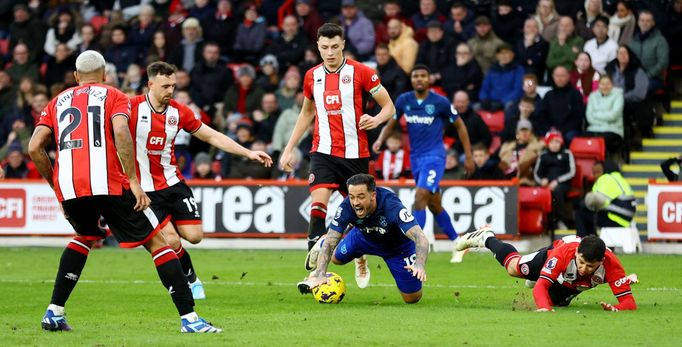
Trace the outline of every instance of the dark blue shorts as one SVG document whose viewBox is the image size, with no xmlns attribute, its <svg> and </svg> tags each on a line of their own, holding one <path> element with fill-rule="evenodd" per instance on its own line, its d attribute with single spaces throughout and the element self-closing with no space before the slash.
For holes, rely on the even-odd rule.
<svg viewBox="0 0 682 347">
<path fill-rule="evenodd" d="M 358 229 L 354 228 L 341 240 L 336 249 L 334 256 L 343 263 L 347 263 L 365 254 L 378 256 L 383 258 L 391 273 L 396 283 L 399 290 L 403 293 L 408 294 L 417 292 L 422 289 L 422 284 L 420 280 L 412 276 L 412 273 L 405 269 L 404 266 L 414 263 L 416 256 L 416 251 L 414 241 L 406 242 L 400 246 L 387 248 L 373 243 L 367 240 Z"/>
<path fill-rule="evenodd" d="M 439 183 L 443 176 L 445 168 L 445 158 L 433 155 L 425 155 L 423 156 L 411 156 L 411 160 L 412 170 L 415 181 L 417 187 L 425 189 L 432 193 L 438 192 L 439 188 Z"/>
</svg>

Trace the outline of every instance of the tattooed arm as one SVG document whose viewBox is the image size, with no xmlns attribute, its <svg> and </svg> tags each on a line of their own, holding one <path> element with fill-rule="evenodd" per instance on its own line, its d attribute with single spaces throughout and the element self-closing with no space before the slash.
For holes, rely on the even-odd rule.
<svg viewBox="0 0 682 347">
<path fill-rule="evenodd" d="M 325 282 L 328 265 L 331 260 L 333 253 L 341 238 L 342 234 L 330 228 L 327 233 L 323 244 L 318 255 L 317 268 L 314 272 L 311 273 L 309 278 L 311 281 L 311 289 Z"/>
<path fill-rule="evenodd" d="M 416 259 L 414 264 L 405 266 L 404 268 L 412 272 L 413 276 L 418 278 L 422 282 L 426 281 L 425 265 L 427 258 L 429 245 L 428 241 L 426 237 L 419 226 L 414 226 L 407 231 L 406 236 L 413 240 L 416 245 Z"/>
</svg>

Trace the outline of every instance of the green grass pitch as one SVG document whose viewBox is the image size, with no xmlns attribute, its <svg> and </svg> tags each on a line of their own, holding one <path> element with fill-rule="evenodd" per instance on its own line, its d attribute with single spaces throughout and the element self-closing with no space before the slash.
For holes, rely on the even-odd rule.
<svg viewBox="0 0 682 347">
<path fill-rule="evenodd" d="M 0 343 L 4 346 L 30 345 L 43 346 L 176 346 L 208 345 L 273 346 L 291 345 L 466 346 L 679 346 L 682 333 L 682 256 L 620 256 L 627 273 L 638 273 L 641 282 L 632 288 L 639 307 L 635 312 L 604 312 L 597 303 L 601 300 L 616 303 L 607 284 L 579 295 L 568 308 L 561 308 L 552 313 L 534 313 L 531 289 L 524 288 L 523 281 L 509 277 L 489 253 L 469 253 L 462 264 L 450 264 L 448 253 L 431 253 L 427 266 L 428 278 L 421 303 L 413 305 L 403 304 L 386 266 L 379 258 L 371 257 L 372 285 L 366 289 L 358 289 L 354 282 L 352 265 L 329 267 L 344 278 L 348 286 L 345 299 L 338 305 L 324 305 L 298 293 L 294 284 L 305 276 L 302 251 L 266 251 L 190 250 L 197 272 L 205 284 L 208 299 L 197 303 L 196 309 L 199 314 L 225 330 L 224 334 L 199 336 L 179 334 L 179 320 L 168 294 L 159 282 L 149 255 L 142 250 L 99 249 L 91 252 L 86 268 L 66 307 L 67 318 L 74 330 L 66 333 L 52 333 L 40 330 L 40 320 L 49 301 L 58 263 L 62 250 L 55 248 L 0 248 Z"/>
</svg>

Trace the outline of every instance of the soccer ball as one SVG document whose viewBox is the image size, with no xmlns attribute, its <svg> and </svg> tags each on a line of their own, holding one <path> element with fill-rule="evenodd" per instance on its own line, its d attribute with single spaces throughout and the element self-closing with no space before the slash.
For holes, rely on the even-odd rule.
<svg viewBox="0 0 682 347">
<path fill-rule="evenodd" d="M 342 277 L 335 273 L 331 272 L 327 272 L 326 276 L 328 279 L 328 283 L 323 284 L 317 287 L 312 289 L 312 292 L 314 299 L 320 303 L 331 304 L 336 304 L 342 301 L 345 295 L 346 288 Z"/>
</svg>

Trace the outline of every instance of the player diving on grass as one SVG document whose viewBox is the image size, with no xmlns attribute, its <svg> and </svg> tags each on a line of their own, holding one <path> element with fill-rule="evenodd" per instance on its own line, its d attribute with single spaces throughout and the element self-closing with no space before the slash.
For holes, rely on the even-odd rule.
<svg viewBox="0 0 682 347">
<path fill-rule="evenodd" d="M 554 306 L 564 307 L 570 304 L 571 300 L 582 292 L 603 283 L 608 283 L 619 303 L 615 305 L 604 302 L 599 302 L 606 311 L 635 310 L 637 306 L 631 291 L 630 284 L 638 282 L 636 274 L 627 276 L 620 262 L 614 253 L 604 245 L 604 241 L 593 235 L 581 239 L 572 235 L 556 241 L 549 247 L 542 248 L 531 254 L 521 256 L 513 246 L 497 239 L 489 225 L 472 232 L 464 235 L 455 243 L 458 251 L 473 247 L 485 247 L 492 251 L 496 259 L 507 271 L 510 276 L 527 279 L 526 285 L 533 288 L 533 296 L 538 312 L 553 311 Z"/>
<path fill-rule="evenodd" d="M 415 219 L 394 193 L 386 188 L 377 188 L 374 178 L 367 174 L 356 174 L 347 181 L 348 194 L 337 210 L 328 230 L 326 238 L 321 241 L 320 251 L 317 258 L 317 267 L 307 279 L 297 285 L 303 295 L 327 281 L 326 275 L 329 262 L 339 265 L 343 265 L 364 254 L 375 255 L 383 258 L 390 270 L 405 303 L 416 303 L 422 298 L 422 282 L 426 280 L 425 265 L 428 253 L 428 241 Z M 342 239 L 344 232 L 350 229 L 349 233 Z"/>
<path fill-rule="evenodd" d="M 396 101 L 396 114 L 381 131 L 380 135 L 373 145 L 373 149 L 377 154 L 384 142 L 394 130 L 399 118 L 405 116 L 410 145 L 410 161 L 417 188 L 415 193 L 414 216 L 423 230 L 426 223 L 426 206 L 432 212 L 437 223 L 450 240 L 454 241 L 458 235 L 453 226 L 449 214 L 442 207 L 439 183 L 444 174 L 446 158 L 446 152 L 443 142 L 444 127 L 454 124 L 466 155 L 465 171 L 471 173 L 474 169 L 470 143 L 466 127 L 462 119 L 458 117 L 454 108 L 446 98 L 429 90 L 430 71 L 428 67 L 420 64 L 415 66 L 411 72 L 411 83 L 414 90 L 400 95 Z M 458 253 L 453 246 L 453 256 L 450 262 L 460 262 L 462 253 Z"/>
<path fill-rule="evenodd" d="M 338 191 L 343 195 L 347 194 L 346 181 L 355 174 L 368 173 L 370 153 L 366 131 L 376 128 L 388 120 L 395 112 L 394 104 L 375 71 L 358 61 L 344 58 L 343 53 L 345 45 L 343 28 L 337 24 L 326 23 L 317 30 L 317 46 L 323 62 L 307 71 L 304 78 L 303 92 L 305 96 L 299 117 L 289 140 L 280 157 L 280 165 L 283 170 L 289 172 L 293 171 L 292 160 L 292 152 L 309 126 L 314 121 L 314 134 L 311 152 L 309 181 L 311 200 L 310 220 L 308 230 L 308 254 L 305 261 L 305 267 L 308 272 L 314 269 L 319 248 L 316 244 L 325 234 L 326 226 L 327 205 L 334 190 Z M 369 284 L 370 274 L 365 256 L 360 255 L 356 261 L 356 282 L 361 289 Z M 365 102 L 370 95 L 382 109 L 374 116 L 365 113 Z"/>
<path fill-rule="evenodd" d="M 252 151 L 243 147 L 225 135 L 202 123 L 190 108 L 172 99 L 176 84 L 176 67 L 164 62 L 154 62 L 147 67 L 149 93 L 131 98 L 132 109 L 130 123 L 137 162 L 137 173 L 142 188 L 150 197 L 152 207 L 163 210 L 172 217 L 172 223 L 168 223 L 161 232 L 178 257 L 189 282 L 194 299 L 205 299 L 206 295 L 202 283 L 197 276 L 189 253 L 183 248 L 180 237 L 193 244 L 199 243 L 203 237 L 201 216 L 191 190 L 184 180 L 177 165 L 175 154 L 175 140 L 178 133 L 183 129 L 199 139 L 226 152 L 258 161 L 267 167 L 272 166 L 272 160 L 269 155 L 261 151 Z"/>
</svg>

